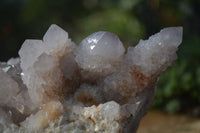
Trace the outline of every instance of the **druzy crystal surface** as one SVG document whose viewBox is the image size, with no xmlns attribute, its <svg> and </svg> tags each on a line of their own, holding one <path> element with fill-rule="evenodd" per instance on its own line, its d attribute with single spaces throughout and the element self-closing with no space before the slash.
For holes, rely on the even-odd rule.
<svg viewBox="0 0 200 133">
<path fill-rule="evenodd" d="M 134 47 L 130 47 L 126 50 L 117 35 L 108 32 L 102 31 L 94 33 L 86 38 L 78 45 L 72 42 L 68 37 L 68 33 L 53 23 L 45 34 L 42 40 L 26 40 L 19 51 L 19 58 L 13 58 L 6 62 L 0 62 L 0 131 L 5 133 L 16 132 L 24 133 L 31 132 L 37 133 L 41 132 L 78 133 L 135 133 L 138 127 L 141 118 L 144 116 L 151 104 L 156 90 L 156 84 L 161 73 L 165 71 L 167 67 L 171 65 L 176 58 L 176 52 L 182 40 L 182 27 L 175 27 L 165 28 L 151 37 L 147 40 L 142 40 Z"/>
</svg>

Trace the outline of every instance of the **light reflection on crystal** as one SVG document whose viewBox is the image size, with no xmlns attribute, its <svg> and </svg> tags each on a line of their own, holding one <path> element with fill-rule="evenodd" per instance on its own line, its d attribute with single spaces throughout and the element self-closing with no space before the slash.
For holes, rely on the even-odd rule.
<svg viewBox="0 0 200 133">
<path fill-rule="evenodd" d="M 8 66 L 1 69 L 5 72 L 7 72 L 11 67 L 11 66 Z"/>
<path fill-rule="evenodd" d="M 95 44 L 99 41 L 96 39 L 89 38 L 88 41 L 88 43 L 95 43 Z M 94 45 L 93 44 L 93 46 L 94 46 Z"/>
<path fill-rule="evenodd" d="M 136 47 L 129 47 L 126 54 L 124 47 L 118 36 L 111 33 L 102 31 L 94 33 L 86 38 L 77 47 L 68 37 L 68 33 L 53 23 L 47 31 L 42 40 L 26 40 L 23 44 L 19 52 L 20 58 L 11 59 L 6 63 L 0 63 L 0 126 L 3 125 L 2 129 L 5 133 L 16 132 L 72 132 L 76 133 L 81 132 L 97 132 L 120 133 L 125 132 L 130 133 L 136 133 L 139 122 L 151 104 L 156 90 L 155 87 L 160 74 L 176 59 L 176 52 L 182 40 L 182 27 L 177 27 L 165 28 L 158 33 L 152 36 L 147 40 L 141 40 Z"/>
<path fill-rule="evenodd" d="M 93 45 L 91 47 L 90 45 L 91 50 L 92 50 L 97 46 Z"/>
</svg>

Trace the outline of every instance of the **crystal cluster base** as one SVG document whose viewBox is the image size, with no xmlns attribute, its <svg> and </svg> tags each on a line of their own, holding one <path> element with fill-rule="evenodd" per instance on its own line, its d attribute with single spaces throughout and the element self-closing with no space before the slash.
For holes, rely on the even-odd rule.
<svg viewBox="0 0 200 133">
<path fill-rule="evenodd" d="M 42 40 L 35 40 L 29 39 L 24 42 L 19 52 L 19 58 L 11 59 L 7 62 L 0 62 L 0 132 L 8 133 L 13 132 L 18 132 L 22 133 L 33 132 L 84 133 L 134 133 L 137 129 L 141 118 L 144 116 L 151 104 L 156 90 L 156 84 L 161 73 L 165 71 L 167 67 L 171 65 L 176 58 L 176 52 L 182 40 L 182 27 L 175 27 L 165 28 L 158 33 L 152 36 L 147 40 L 142 40 L 134 47 L 130 47 L 126 50 L 117 35 L 108 32 L 102 31 L 94 33 L 86 38 L 78 45 L 77 45 L 68 38 L 68 33 L 53 23 L 45 34 Z"/>
</svg>

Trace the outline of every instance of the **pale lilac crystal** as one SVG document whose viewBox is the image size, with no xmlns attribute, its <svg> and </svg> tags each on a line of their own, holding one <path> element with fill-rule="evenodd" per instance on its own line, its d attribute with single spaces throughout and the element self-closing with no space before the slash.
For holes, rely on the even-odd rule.
<svg viewBox="0 0 200 133">
<path fill-rule="evenodd" d="M 160 74 L 177 58 L 176 52 L 182 40 L 182 27 L 175 27 L 165 28 L 158 33 L 152 36 L 147 40 L 142 40 L 134 47 L 129 47 L 126 54 L 122 43 L 117 36 L 112 33 L 102 31 L 94 33 L 86 38 L 77 47 L 68 37 L 68 33 L 53 23 L 47 31 L 42 40 L 26 40 L 19 51 L 20 58 L 12 59 L 7 62 L 0 63 L 0 132 L 10 133 L 11 132 L 49 132 L 90 133 L 94 132 L 99 133 L 136 133 L 140 120 L 145 114 L 152 103 L 156 88 L 156 84 Z"/>
<path fill-rule="evenodd" d="M 18 95 L 17 94 L 20 90 L 18 85 L 16 81 L 15 81 L 5 72 L 0 68 L 0 77 L 1 75 L 0 82 L 0 103 L 1 105 L 10 104 L 10 103 L 14 97 L 14 96 Z"/>
<path fill-rule="evenodd" d="M 172 27 L 170 28 L 166 28 L 162 30 L 158 33 L 154 35 L 153 35 L 147 40 L 140 40 L 140 41 L 137 46 L 133 47 L 129 47 L 128 50 L 126 57 L 129 64 L 139 67 L 141 72 L 146 75 L 156 74 L 159 70 L 165 70 L 169 65 L 172 61 L 176 59 L 176 52 L 182 40 L 182 27 Z"/>
<path fill-rule="evenodd" d="M 67 76 L 66 77 L 70 78 L 68 74 L 74 71 L 75 67 L 71 67 L 71 69 L 69 70 L 60 68 L 60 61 L 62 57 L 62 64 L 64 64 L 64 62 L 73 63 L 73 60 L 69 61 L 65 59 L 69 56 L 72 56 L 72 50 L 76 47 L 74 43 L 69 39 L 68 38 L 68 33 L 56 25 L 51 25 L 47 32 L 46 33 L 43 38 L 43 42 L 42 40 L 26 40 L 23 44 L 19 52 L 19 53 L 21 60 L 21 67 L 23 71 L 22 79 L 27 86 L 28 88 L 28 92 L 33 102 L 37 105 L 41 105 L 47 101 L 48 101 L 48 95 L 52 96 L 54 95 L 53 90 L 58 89 L 61 91 L 62 88 L 64 79 L 63 78 L 66 74 Z M 58 97 L 56 95 L 56 93 L 54 97 Z M 64 71 L 63 73 L 61 72 Z M 58 92 L 61 93 L 63 92 Z"/>
<path fill-rule="evenodd" d="M 125 50 L 122 43 L 117 36 L 111 33 L 102 31 L 100 31 L 95 33 L 94 33 L 86 38 L 82 41 L 77 49 L 76 53 L 76 57 L 75 59 L 79 66 L 81 68 L 85 70 L 97 72 L 102 72 L 106 69 L 111 69 L 107 71 L 111 71 L 113 68 L 114 63 L 120 60 L 120 58 L 124 53 Z"/>
</svg>

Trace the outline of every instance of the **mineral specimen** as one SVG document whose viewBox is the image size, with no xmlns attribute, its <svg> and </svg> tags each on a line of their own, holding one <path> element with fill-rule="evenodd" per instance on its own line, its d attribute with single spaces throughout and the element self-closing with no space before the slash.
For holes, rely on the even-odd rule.
<svg viewBox="0 0 200 133">
<path fill-rule="evenodd" d="M 137 46 L 128 48 L 126 53 L 122 43 L 117 36 L 112 33 L 102 31 L 94 33 L 83 40 L 79 45 L 75 45 L 68 37 L 69 34 L 53 23 L 47 31 L 42 40 L 26 40 L 19 51 L 19 58 L 11 59 L 7 62 L 0 63 L 0 131 L 5 133 L 16 132 L 24 133 L 29 132 L 46 132 L 89 133 L 135 133 L 138 127 L 141 118 L 144 116 L 151 104 L 156 90 L 156 84 L 161 73 L 165 71 L 167 67 L 171 65 L 176 58 L 176 52 L 182 40 L 182 27 L 175 27 L 165 28 L 158 33 L 152 36 L 147 40 L 141 40 Z"/>
</svg>

